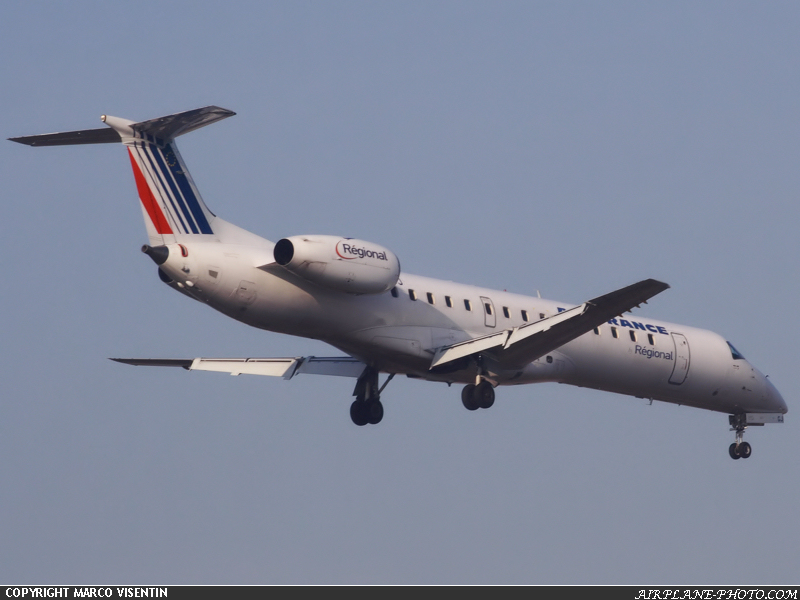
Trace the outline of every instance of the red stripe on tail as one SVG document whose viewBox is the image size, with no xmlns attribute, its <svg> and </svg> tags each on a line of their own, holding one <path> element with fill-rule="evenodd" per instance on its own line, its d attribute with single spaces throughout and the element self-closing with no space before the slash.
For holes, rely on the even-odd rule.
<svg viewBox="0 0 800 600">
<path fill-rule="evenodd" d="M 166 219 L 159 205 L 154 196 L 129 148 L 128 150 L 131 161 L 136 184 L 140 199 L 148 215 L 155 227 L 158 234 L 172 234 L 173 232 Z"/>
</svg>

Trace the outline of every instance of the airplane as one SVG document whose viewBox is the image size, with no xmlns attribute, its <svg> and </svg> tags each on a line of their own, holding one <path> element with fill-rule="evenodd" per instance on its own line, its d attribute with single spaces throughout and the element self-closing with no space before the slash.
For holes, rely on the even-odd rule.
<svg viewBox="0 0 800 600">
<path fill-rule="evenodd" d="M 779 391 L 731 343 L 710 331 L 627 314 L 670 286 L 650 278 L 575 305 L 404 273 L 393 251 L 372 242 L 332 235 L 298 234 L 272 242 L 215 216 L 204 203 L 174 142 L 177 137 L 236 114 L 214 105 L 140 122 L 102 115 L 103 128 L 10 138 L 14 142 L 34 146 L 122 143 L 128 151 L 149 240 L 141 249 L 157 266 L 158 277 L 169 287 L 247 325 L 274 332 L 321 340 L 342 352 L 345 356 L 315 357 L 158 359 L 154 358 L 112 358 L 117 362 L 140 366 L 181 367 L 188 370 L 284 377 L 313 374 L 355 378 L 350 417 L 354 425 L 378 424 L 384 416 L 382 393 L 395 375 L 463 386 L 460 399 L 467 410 L 489 409 L 494 403 L 496 387 L 549 381 L 726 413 L 736 440 L 728 447 L 731 459 L 749 458 L 753 448 L 742 439 L 746 427 L 782 422 L 788 409 Z"/>
</svg>

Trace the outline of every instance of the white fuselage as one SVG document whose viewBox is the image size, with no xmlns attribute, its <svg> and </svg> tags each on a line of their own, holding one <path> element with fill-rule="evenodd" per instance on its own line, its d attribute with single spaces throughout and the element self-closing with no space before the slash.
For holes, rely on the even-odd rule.
<svg viewBox="0 0 800 600">
<path fill-rule="evenodd" d="M 142 249 L 159 267 L 159 277 L 171 287 L 241 322 L 270 331 L 322 340 L 347 353 L 347 357 L 209 358 L 179 359 L 115 358 L 120 363 L 293 378 L 296 373 L 357 377 L 349 416 L 355 425 L 378 424 L 384 416 L 380 393 L 395 374 L 449 383 L 462 382 L 461 402 L 468 411 L 492 407 L 497 386 L 545 382 L 558 382 L 729 413 L 728 421 L 737 435 L 728 452 L 732 459 L 749 458 L 752 447 L 741 438 L 747 426 L 782 422 L 788 407 L 774 386 L 724 339 L 709 331 L 646 319 L 618 316 L 670 287 L 654 279 L 643 280 L 591 299 L 578 306 L 401 273 L 399 258 L 387 248 L 363 240 L 327 235 L 295 235 L 274 243 L 218 218 L 204 203 L 174 142 L 176 137 L 236 114 L 215 105 L 137 122 L 103 114 L 104 128 L 17 137 L 10 140 L 30 146 L 51 146 L 123 143 L 130 159 L 148 239 Z M 379 373 L 390 374 L 381 387 Z"/>
<path fill-rule="evenodd" d="M 464 364 L 449 370 L 430 370 L 434 349 L 551 316 L 574 305 L 402 273 L 394 290 L 376 294 L 355 295 L 319 286 L 291 273 L 274 262 L 272 242 L 253 236 L 254 244 L 184 243 L 185 252 L 173 251 L 161 268 L 172 281 L 169 285 L 223 313 L 252 326 L 276 332 L 323 340 L 380 371 L 437 381 L 467 383 L 476 381 L 476 365 Z M 491 371 L 488 378 L 498 386 L 552 381 L 734 414 L 787 412 L 786 404 L 766 377 L 744 359 L 735 355 L 726 340 L 711 331 L 629 316 L 616 318 L 520 369 Z"/>
</svg>

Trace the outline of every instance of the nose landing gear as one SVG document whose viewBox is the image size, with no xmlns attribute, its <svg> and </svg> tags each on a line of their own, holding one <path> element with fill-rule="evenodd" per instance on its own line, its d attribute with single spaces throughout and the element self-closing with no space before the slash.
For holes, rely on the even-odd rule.
<svg viewBox="0 0 800 600">
<path fill-rule="evenodd" d="M 749 443 L 743 441 L 743 434 L 747 426 L 746 423 L 748 417 L 744 414 L 729 415 L 729 422 L 731 426 L 731 431 L 736 431 L 736 441 L 729 446 L 729 454 L 732 459 L 737 460 L 740 458 L 749 458 L 752 452 L 752 449 Z"/>
<path fill-rule="evenodd" d="M 748 458 L 751 454 L 752 450 L 750 444 L 746 442 L 738 443 L 732 443 L 729 447 L 729 454 L 731 458 L 735 460 L 741 458 Z"/>
</svg>

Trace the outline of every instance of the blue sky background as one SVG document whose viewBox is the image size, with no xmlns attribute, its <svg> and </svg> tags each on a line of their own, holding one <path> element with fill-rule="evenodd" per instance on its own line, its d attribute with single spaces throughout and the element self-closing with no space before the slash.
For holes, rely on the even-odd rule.
<svg viewBox="0 0 800 600">
<path fill-rule="evenodd" d="M 283 356 L 336 353 L 322 344 L 249 329 L 169 290 L 139 248 L 146 239 L 129 162 L 122 147 L 30 148 L 0 143 L 3 218 L 0 222 L 2 348 L 0 358 L 0 581 L 7 583 L 243 583 L 798 584 L 800 471 L 796 330 L 800 129 L 800 7 L 797 3 L 693 2 L 156 2 L 5 2 L 0 10 L 0 131 L 4 137 L 97 127 L 101 113 L 142 120 L 213 103 L 239 115 L 180 139 L 179 147 L 206 201 L 218 215 L 273 240 L 301 233 L 331 233 L 375 241 L 396 251 L 405 271 L 576 303 L 649 276 L 671 283 L 640 315 L 711 329 L 727 337 L 774 382 L 790 406 L 785 424 L 748 429 L 753 457 L 732 462 L 726 452 L 733 438 L 725 415 L 552 384 L 500 390 L 493 409 L 471 414 L 460 405 L 459 389 L 396 378 L 384 392 L 385 419 L 378 427 L 357 428 L 349 421 L 352 381 L 336 378 L 276 379 L 125 367 L 106 357 Z"/>
</svg>

